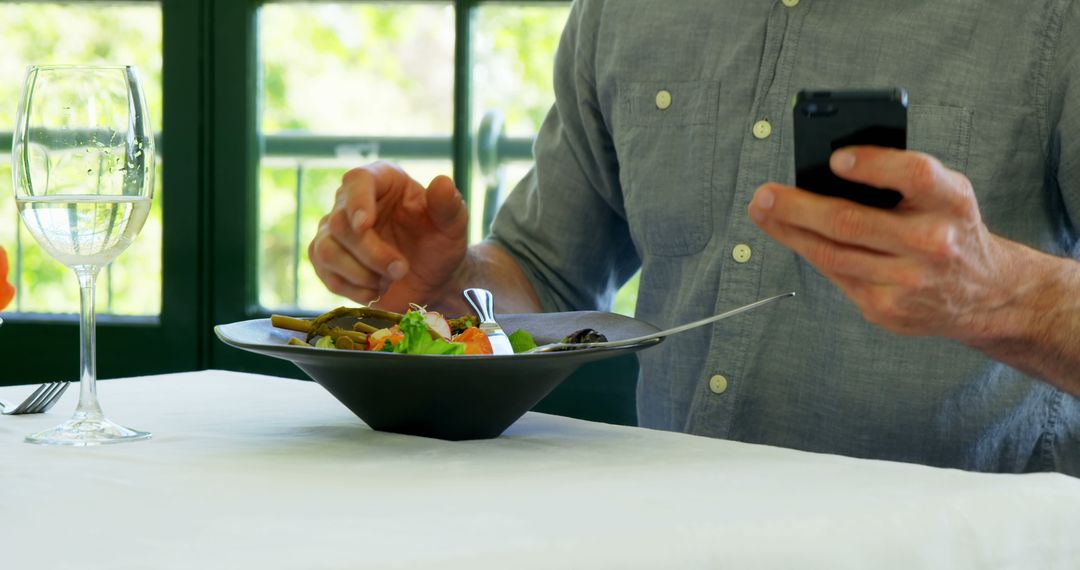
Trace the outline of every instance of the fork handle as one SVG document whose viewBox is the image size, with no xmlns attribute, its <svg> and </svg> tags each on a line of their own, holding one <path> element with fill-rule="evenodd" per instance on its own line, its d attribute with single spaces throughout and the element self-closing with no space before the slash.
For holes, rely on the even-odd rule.
<svg viewBox="0 0 1080 570">
<path fill-rule="evenodd" d="M 464 290 L 464 295 L 467 301 L 477 313 L 482 323 L 494 322 L 493 313 L 493 296 L 490 291 L 480 288 L 470 288 Z"/>
<path fill-rule="evenodd" d="M 581 348 L 598 347 L 615 348 L 629 346 L 679 333 L 724 319 L 753 309 L 780 299 L 797 295 L 794 291 L 767 298 L 715 315 L 672 328 L 645 335 L 620 340 L 612 341 L 577 343 L 551 343 L 534 348 L 528 352 L 543 352 L 552 348 Z"/>
</svg>

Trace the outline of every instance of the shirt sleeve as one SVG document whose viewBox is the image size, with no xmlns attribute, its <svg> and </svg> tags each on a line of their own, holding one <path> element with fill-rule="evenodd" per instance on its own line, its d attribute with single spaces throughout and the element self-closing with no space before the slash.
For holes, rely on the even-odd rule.
<svg viewBox="0 0 1080 570">
<path fill-rule="evenodd" d="M 1074 32 L 1080 28 L 1080 2 L 1067 2 L 1061 19 L 1057 46 L 1052 52 L 1052 62 L 1049 69 L 1050 98 L 1048 116 L 1050 128 L 1050 164 L 1054 169 L 1062 203 L 1066 226 L 1071 229 L 1072 257 L 1080 261 L 1080 36 Z"/>
<path fill-rule="evenodd" d="M 597 97 L 595 63 L 596 37 L 603 8 L 603 0 L 574 2 L 556 54 L 554 85 L 556 101 L 542 125 L 534 147 L 535 166 L 508 197 L 493 221 L 489 240 L 510 253 L 533 284 L 545 311 L 608 309 L 618 288 L 640 267 L 640 260 L 629 235 L 619 182 L 619 167 L 608 124 Z"/>
</svg>

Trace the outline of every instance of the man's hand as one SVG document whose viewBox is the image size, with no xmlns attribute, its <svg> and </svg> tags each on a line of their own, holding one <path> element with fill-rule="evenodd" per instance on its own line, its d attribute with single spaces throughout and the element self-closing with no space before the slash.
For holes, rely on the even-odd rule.
<svg viewBox="0 0 1080 570">
<path fill-rule="evenodd" d="M 1080 265 L 1075 260 L 1052 256 L 992 234 L 982 221 L 970 180 L 922 153 L 870 147 L 856 147 L 838 150 L 831 158 L 832 171 L 846 179 L 902 192 L 904 199 L 895 210 L 881 210 L 775 183 L 759 187 L 748 212 L 764 231 L 805 258 L 850 297 L 867 320 L 893 332 L 910 335 L 933 335 L 956 339 L 1026 373 L 1045 380 L 1080 397 L 1080 283 Z"/>
<path fill-rule="evenodd" d="M 309 255 L 317 274 L 330 291 L 364 304 L 379 297 L 381 307 L 391 310 L 403 310 L 411 303 L 438 303 L 445 296 L 452 277 L 461 268 L 466 254 L 468 213 L 463 199 L 451 180 L 443 176 L 436 177 L 426 189 L 393 164 L 381 162 L 352 170 L 345 174 L 332 211 L 320 221 L 318 232 L 309 245 Z"/>
<path fill-rule="evenodd" d="M 1023 271 L 1005 240 L 991 234 L 982 221 L 970 180 L 923 153 L 871 147 L 854 147 L 834 152 L 830 166 L 838 176 L 868 185 L 898 190 L 905 198 L 892 212 L 865 206 L 843 199 L 822 196 L 788 186 L 767 183 L 758 189 L 749 209 L 750 216 L 773 238 L 797 252 L 849 296 L 867 320 L 895 333 L 914 335 L 939 335 L 973 343 L 1000 323 L 998 310 L 1010 307 L 1024 288 L 1014 277 Z"/>
</svg>

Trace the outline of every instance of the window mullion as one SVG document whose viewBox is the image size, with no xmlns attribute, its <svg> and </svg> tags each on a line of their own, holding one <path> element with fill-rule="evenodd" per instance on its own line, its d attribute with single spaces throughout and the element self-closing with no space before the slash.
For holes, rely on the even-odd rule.
<svg viewBox="0 0 1080 570">
<path fill-rule="evenodd" d="M 196 369 L 206 367 L 209 322 L 208 270 L 206 255 L 208 226 L 205 211 L 208 198 L 206 136 L 208 129 L 207 109 L 208 71 L 205 66 L 209 42 L 209 6 L 212 0 L 161 0 L 163 28 L 163 127 L 164 136 L 159 148 L 163 156 L 163 174 L 162 299 L 161 320 L 164 325 L 165 344 L 183 356 L 183 363 L 174 369 Z"/>
<path fill-rule="evenodd" d="M 258 26 L 257 19 L 258 3 L 248 0 L 205 0 L 209 6 L 211 27 L 208 62 L 210 83 L 207 145 L 210 157 L 208 203 L 209 229 L 205 254 L 210 260 L 207 293 L 211 309 L 212 324 L 227 323 L 247 319 L 257 314 L 257 294 L 256 253 L 258 229 L 258 201 L 256 192 L 259 146 L 257 131 Z M 278 361 L 248 354 L 218 342 L 211 334 L 205 334 L 209 352 L 208 365 L 212 367 L 297 376 L 298 372 Z"/>
<path fill-rule="evenodd" d="M 470 195 L 472 168 L 472 91 L 473 37 L 475 21 L 476 0 L 455 0 L 455 34 L 454 79 L 453 164 L 455 183 L 466 197 Z"/>
</svg>

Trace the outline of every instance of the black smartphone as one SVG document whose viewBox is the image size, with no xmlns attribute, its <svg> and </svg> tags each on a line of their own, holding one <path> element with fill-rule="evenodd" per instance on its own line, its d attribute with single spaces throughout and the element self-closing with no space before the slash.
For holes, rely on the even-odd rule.
<svg viewBox="0 0 1080 570">
<path fill-rule="evenodd" d="M 868 145 L 907 149 L 907 92 L 902 88 L 877 90 L 799 91 L 794 106 L 794 134 L 796 186 L 819 194 L 841 197 L 878 208 L 893 208 L 901 201 L 902 195 L 894 190 L 877 188 L 849 181 L 836 176 L 829 167 L 830 155 L 839 148 L 856 145 Z"/>
</svg>

